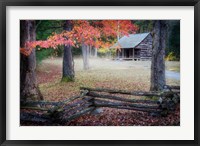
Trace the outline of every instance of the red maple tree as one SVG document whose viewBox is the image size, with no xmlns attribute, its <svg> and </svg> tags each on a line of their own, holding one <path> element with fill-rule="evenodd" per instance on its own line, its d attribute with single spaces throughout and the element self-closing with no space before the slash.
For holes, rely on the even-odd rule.
<svg viewBox="0 0 200 146">
<path fill-rule="evenodd" d="M 93 47 L 98 48 L 102 47 L 107 48 L 113 44 L 113 41 L 108 40 L 111 38 L 114 38 L 130 34 L 130 33 L 134 33 L 138 29 L 137 26 L 132 23 L 131 20 L 101 20 L 97 21 L 79 20 L 72 20 L 73 24 L 73 28 L 72 31 L 64 31 L 60 34 L 54 33 L 53 32 L 51 36 L 49 36 L 47 40 L 41 40 L 30 42 L 26 42 L 25 46 L 24 48 L 20 48 L 20 52 L 25 55 L 27 56 L 31 53 L 33 49 L 37 47 L 44 48 L 52 48 L 56 49 L 58 46 L 65 45 L 70 45 L 74 47 L 78 47 L 83 44 L 91 46 L 95 46 Z"/>
</svg>

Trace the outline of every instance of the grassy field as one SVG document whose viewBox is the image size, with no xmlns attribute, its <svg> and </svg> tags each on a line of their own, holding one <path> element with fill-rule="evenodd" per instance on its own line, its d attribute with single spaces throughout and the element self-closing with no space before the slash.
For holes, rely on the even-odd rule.
<svg viewBox="0 0 200 146">
<path fill-rule="evenodd" d="M 74 60 L 75 66 L 74 64 L 75 70 L 75 82 L 61 83 L 62 71 L 62 58 L 54 58 L 52 59 L 47 59 L 37 66 L 37 74 L 39 86 L 45 100 L 52 100 L 57 101 L 62 100 L 75 95 L 79 94 L 79 87 L 82 86 L 92 87 L 107 88 L 128 90 L 137 91 L 139 90 L 148 91 L 150 87 L 150 71 L 151 61 L 125 61 L 105 59 L 98 59 L 90 58 L 90 70 L 83 70 L 83 62 L 81 58 L 75 58 Z M 180 62 L 166 62 L 166 70 L 169 70 L 179 72 L 180 68 Z M 180 81 L 178 80 L 167 78 L 167 84 L 172 85 L 179 85 Z"/>
</svg>

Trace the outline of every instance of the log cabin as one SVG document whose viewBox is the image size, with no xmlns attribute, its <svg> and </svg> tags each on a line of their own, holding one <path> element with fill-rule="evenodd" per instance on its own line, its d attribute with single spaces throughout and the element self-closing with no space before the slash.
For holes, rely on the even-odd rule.
<svg viewBox="0 0 200 146">
<path fill-rule="evenodd" d="M 116 59 L 131 60 L 150 60 L 152 56 L 152 41 L 153 41 L 151 33 L 141 33 L 137 34 L 130 34 L 119 39 L 120 40 L 111 47 L 111 49 L 116 49 Z"/>
</svg>

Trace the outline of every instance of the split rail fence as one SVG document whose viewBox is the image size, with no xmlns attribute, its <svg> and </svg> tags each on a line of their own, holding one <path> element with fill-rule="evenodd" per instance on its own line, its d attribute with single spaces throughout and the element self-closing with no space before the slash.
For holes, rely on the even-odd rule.
<svg viewBox="0 0 200 146">
<path fill-rule="evenodd" d="M 154 92 L 132 91 L 118 90 L 110 89 L 96 88 L 80 87 L 80 95 L 69 98 L 63 101 L 58 102 L 44 101 L 21 101 L 21 106 L 20 104 L 21 109 L 25 109 L 20 112 L 20 121 L 27 121 L 43 123 L 51 125 L 55 125 L 66 124 L 71 121 L 85 114 L 94 112 L 96 109 L 104 107 L 120 109 L 133 110 L 143 112 L 147 112 L 153 116 L 165 116 L 171 112 L 175 111 L 176 106 L 180 101 L 180 86 L 165 86 L 164 90 L 160 92 Z M 139 98 L 131 98 L 136 96 Z M 131 96 L 128 99 L 127 96 Z"/>
</svg>

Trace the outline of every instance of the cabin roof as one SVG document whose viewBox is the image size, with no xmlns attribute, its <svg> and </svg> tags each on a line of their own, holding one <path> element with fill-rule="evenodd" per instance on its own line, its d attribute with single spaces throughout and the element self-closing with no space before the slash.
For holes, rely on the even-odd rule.
<svg viewBox="0 0 200 146">
<path fill-rule="evenodd" d="M 127 36 L 123 36 L 123 37 L 119 39 L 119 41 L 109 48 L 118 48 L 120 45 L 120 48 L 133 48 L 135 47 L 143 41 L 150 33 L 141 33 L 137 34 L 130 34 Z"/>
</svg>

